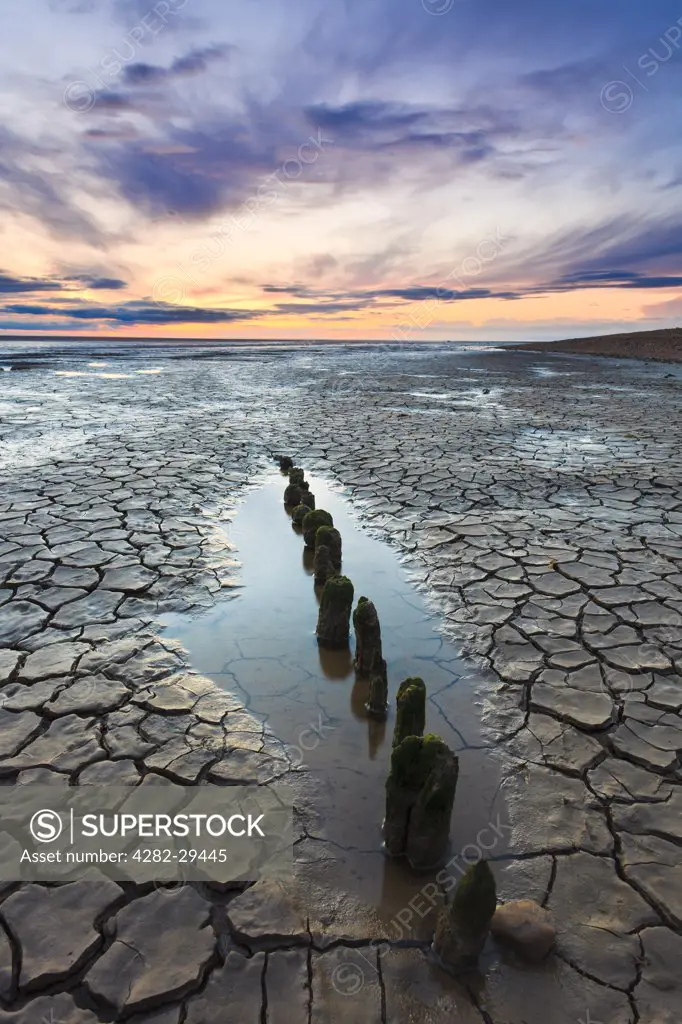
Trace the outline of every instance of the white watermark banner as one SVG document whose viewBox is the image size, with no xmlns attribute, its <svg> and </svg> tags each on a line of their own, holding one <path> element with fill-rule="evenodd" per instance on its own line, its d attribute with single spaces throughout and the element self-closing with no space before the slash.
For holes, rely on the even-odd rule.
<svg viewBox="0 0 682 1024">
<path fill-rule="evenodd" d="M 22 785 L 0 787 L 0 882 L 78 880 L 94 867 L 115 881 L 140 882 L 213 881 L 225 883 L 270 878 L 289 879 L 293 872 L 293 795 L 286 786 L 210 786 L 182 787 L 149 775 L 139 787 Z"/>
</svg>

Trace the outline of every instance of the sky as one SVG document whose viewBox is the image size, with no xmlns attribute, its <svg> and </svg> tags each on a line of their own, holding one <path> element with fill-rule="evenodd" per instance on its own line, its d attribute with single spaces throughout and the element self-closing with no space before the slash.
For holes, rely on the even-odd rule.
<svg viewBox="0 0 682 1024">
<path fill-rule="evenodd" d="M 0 333 L 165 337 L 419 340 L 536 340 L 675 326 L 682 317 L 682 5 L 666 0 L 542 0 L 115 0 L 0 0 L 0 244 Z"/>
</svg>

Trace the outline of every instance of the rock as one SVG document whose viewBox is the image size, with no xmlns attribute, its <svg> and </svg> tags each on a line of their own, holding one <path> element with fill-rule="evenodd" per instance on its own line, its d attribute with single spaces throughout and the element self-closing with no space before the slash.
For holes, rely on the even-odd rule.
<svg viewBox="0 0 682 1024">
<path fill-rule="evenodd" d="M 318 645 L 332 649 L 342 649 L 348 646 L 349 640 L 350 621 L 354 592 L 353 584 L 346 576 L 332 576 L 327 581 L 321 596 L 317 628 L 317 635 Z M 319 513 L 309 513 L 309 515 L 316 515 Z"/>
<path fill-rule="evenodd" d="M 324 586 L 328 579 L 332 576 L 336 575 L 337 571 L 332 561 L 330 549 L 325 545 L 321 544 L 317 544 L 315 549 L 313 566 L 314 570 L 314 581 L 316 586 Z"/>
<path fill-rule="evenodd" d="M 425 724 L 426 686 L 420 677 L 406 678 L 399 687 L 396 699 L 397 706 L 396 721 L 393 738 L 393 746 L 395 749 L 407 736 L 423 736 Z"/>
<path fill-rule="evenodd" d="M 386 811 L 383 830 L 386 851 L 393 856 L 406 856 L 411 866 L 419 870 L 433 868 L 442 862 L 448 846 L 451 818 L 458 776 L 458 759 L 441 739 L 433 735 L 423 737 L 409 736 L 392 751 L 391 767 L 386 786 Z"/>
<path fill-rule="evenodd" d="M 381 631 L 377 612 L 373 602 L 365 597 L 360 597 L 356 608 L 353 613 L 353 622 L 356 640 L 356 647 L 354 663 L 358 674 L 365 677 L 370 677 L 376 666 L 380 666 L 382 659 Z"/>
<path fill-rule="evenodd" d="M 83 984 L 91 995 L 114 1007 L 120 1016 L 145 1008 L 154 1002 L 178 999 L 199 988 L 209 964 L 215 953 L 215 936 L 210 924 L 210 906 L 193 888 L 185 887 L 174 891 L 157 890 L 127 905 L 115 917 L 115 941 L 84 977 Z M 188 1016 L 188 1020 L 206 1019 Z"/>
<path fill-rule="evenodd" d="M 491 921 L 491 932 L 499 942 L 509 945 L 525 960 L 532 962 L 539 962 L 545 958 L 554 944 L 556 933 L 549 913 L 532 900 L 525 899 L 508 903 L 497 908 Z"/>
<path fill-rule="evenodd" d="M 304 541 L 307 548 L 314 549 L 316 542 L 316 534 L 319 527 L 326 526 L 333 526 L 333 519 L 330 513 L 320 509 L 318 510 L 310 510 L 303 520 L 302 526 Z"/>
<path fill-rule="evenodd" d="M 340 532 L 332 526 L 326 525 L 318 527 L 315 537 L 315 546 L 320 545 L 324 545 L 329 548 L 333 564 L 337 572 L 341 572 L 342 560 L 342 538 Z"/>
<path fill-rule="evenodd" d="M 432 949 L 444 966 L 455 973 L 466 971 L 475 965 L 487 939 L 492 918 L 496 909 L 496 893 L 494 877 L 486 861 L 481 860 L 471 866 L 457 884 L 451 903 L 439 914 Z"/>
</svg>

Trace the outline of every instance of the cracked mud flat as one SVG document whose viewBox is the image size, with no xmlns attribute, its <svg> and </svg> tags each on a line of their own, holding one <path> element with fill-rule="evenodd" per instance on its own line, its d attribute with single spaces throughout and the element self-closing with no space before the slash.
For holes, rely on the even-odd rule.
<svg viewBox="0 0 682 1024">
<path fill-rule="evenodd" d="M 664 367 L 498 352 L 298 350 L 157 347 L 141 360 L 115 345 L 101 351 L 44 352 L 32 360 L 3 351 L 2 418 L 0 669 L 0 772 L 4 782 L 131 782 L 151 771 L 185 783 L 288 778 L 301 792 L 296 880 L 288 894 L 259 885 L 244 892 L 123 886 L 98 878 L 62 886 L 4 885 L 0 905 L 0 1021 L 225 1021 L 491 1021 L 496 1024 L 671 1022 L 679 1020 L 682 899 L 680 770 L 682 687 L 682 521 L 679 371 Z M 218 688 L 160 626 L 163 615 L 214 613 L 217 605 L 238 603 L 239 566 L 223 528 L 250 484 L 277 449 L 292 451 L 310 474 L 341 483 L 364 524 L 402 554 L 477 686 L 478 728 L 511 825 L 507 850 L 492 852 L 501 898 L 534 897 L 551 909 L 558 929 L 558 952 L 541 967 L 525 968 L 490 945 L 478 974 L 454 983 L 422 957 L 427 921 L 414 914 L 411 936 L 400 941 L 360 885 L 344 894 L 327 883 L 339 866 L 339 847 L 326 838 L 312 766 L 297 767 L 286 744 L 236 690 Z M 353 680 L 332 685 L 350 701 Z M 462 778 L 457 809 L 468 799 Z"/>
</svg>

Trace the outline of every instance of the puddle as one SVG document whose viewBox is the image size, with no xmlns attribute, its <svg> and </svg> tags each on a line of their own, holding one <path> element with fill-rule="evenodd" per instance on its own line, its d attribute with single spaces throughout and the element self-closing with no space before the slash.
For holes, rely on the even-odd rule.
<svg viewBox="0 0 682 1024">
<path fill-rule="evenodd" d="M 412 875 L 403 862 L 389 861 L 381 852 L 381 826 L 394 720 L 395 692 L 404 677 L 422 676 L 428 689 L 427 731 L 439 734 L 460 757 L 460 773 L 451 834 L 454 855 L 492 821 L 498 809 L 498 776 L 495 763 L 480 736 L 473 684 L 455 648 L 437 634 L 438 620 L 410 582 L 394 550 L 359 527 L 341 490 L 309 477 L 318 508 L 328 509 L 343 537 L 343 571 L 355 584 L 355 604 L 362 594 L 374 600 L 381 621 L 383 653 L 388 665 L 390 713 L 385 725 L 368 719 L 365 710 L 367 683 L 355 678 L 351 651 L 333 652 L 318 648 L 315 635 L 318 605 L 311 561 L 281 502 L 286 480 L 277 472 L 246 496 L 227 532 L 242 564 L 240 589 L 232 600 L 221 601 L 209 612 L 193 618 L 181 613 L 163 616 L 166 634 L 180 641 L 189 653 L 192 666 L 215 681 L 218 686 L 238 694 L 253 713 L 267 721 L 272 730 L 311 770 L 327 837 L 338 847 L 338 876 L 326 880 L 353 893 L 387 921 L 429 877 Z"/>
</svg>

